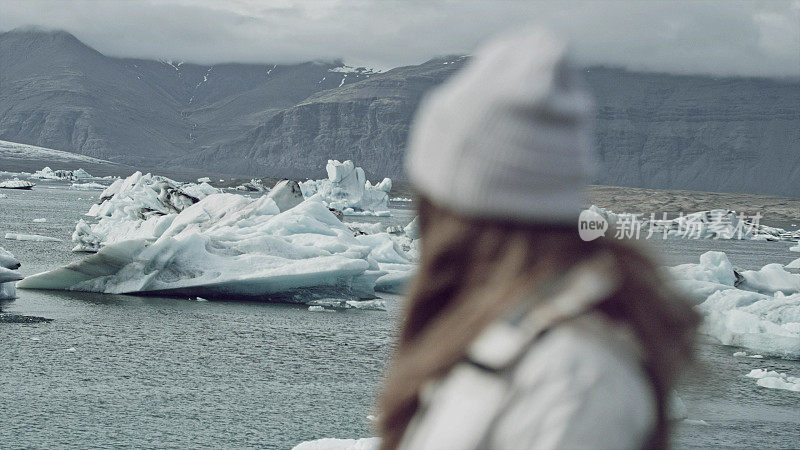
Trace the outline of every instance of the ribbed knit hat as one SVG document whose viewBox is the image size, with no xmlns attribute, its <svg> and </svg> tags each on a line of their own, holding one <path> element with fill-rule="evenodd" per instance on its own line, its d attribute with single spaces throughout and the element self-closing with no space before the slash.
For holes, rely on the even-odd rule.
<svg viewBox="0 0 800 450">
<path fill-rule="evenodd" d="M 532 28 L 501 35 L 480 48 L 463 69 L 423 99 L 413 123 L 405 162 L 407 174 L 417 191 L 437 205 L 468 216 L 542 223 L 576 223 L 583 203 L 585 185 L 593 177 L 596 163 L 591 140 L 592 109 L 590 97 L 570 65 L 566 43 L 547 30 Z"/>
</svg>

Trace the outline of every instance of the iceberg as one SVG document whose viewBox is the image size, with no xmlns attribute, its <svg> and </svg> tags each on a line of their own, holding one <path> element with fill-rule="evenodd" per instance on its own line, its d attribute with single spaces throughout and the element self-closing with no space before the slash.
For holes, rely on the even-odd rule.
<svg viewBox="0 0 800 450">
<path fill-rule="evenodd" d="M 296 181 L 285 179 L 278 182 L 270 191 L 266 196 L 274 200 L 280 211 L 285 211 L 299 205 L 304 200 L 300 186 Z"/>
<path fill-rule="evenodd" d="M 71 188 L 79 190 L 102 190 L 106 188 L 106 186 L 99 183 L 91 182 L 87 183 L 72 183 Z"/>
<path fill-rule="evenodd" d="M 303 196 L 307 199 L 314 199 L 322 202 L 330 208 L 340 210 L 346 215 L 362 215 L 385 216 L 390 215 L 388 204 L 392 184 L 391 179 L 385 178 L 379 183 L 373 186 L 366 178 L 364 170 L 349 160 L 342 162 L 330 159 L 325 167 L 329 178 L 321 180 L 310 180 L 300 183 Z"/>
<path fill-rule="evenodd" d="M 75 170 L 53 170 L 49 167 L 44 167 L 43 169 L 35 172 L 30 176 L 33 178 L 51 180 L 59 180 L 74 181 L 82 179 L 92 178 L 94 177 L 81 168 Z"/>
<path fill-rule="evenodd" d="M 92 252 L 97 251 L 103 246 L 131 239 L 140 239 L 155 240 L 172 222 L 178 214 L 201 199 L 221 191 L 206 183 L 198 184 L 183 184 L 168 178 L 137 172 L 125 179 L 117 179 L 101 193 L 99 202 L 91 207 L 85 215 L 98 221 L 91 225 L 82 219 L 77 223 L 71 238 L 75 244 L 73 251 L 81 251 Z"/>
<path fill-rule="evenodd" d="M 17 177 L 11 180 L 7 180 L 0 182 L 0 188 L 5 189 L 31 190 L 35 185 L 35 184 L 28 181 L 20 180 Z"/>
<path fill-rule="evenodd" d="M 305 303 L 318 298 L 374 299 L 375 280 L 385 274 L 371 255 L 372 249 L 354 237 L 352 231 L 340 221 L 320 202 L 306 201 L 282 213 L 274 201 L 266 196 L 254 199 L 234 194 L 212 194 L 174 215 L 167 225 L 150 229 L 156 239 L 129 239 L 102 246 L 97 253 L 77 262 L 55 270 L 27 277 L 18 284 L 18 288 L 71 290 L 122 294 L 131 293 L 212 298 L 248 298 Z M 381 248 L 377 255 L 382 258 L 389 258 L 389 249 Z"/>
<path fill-rule="evenodd" d="M 22 266 L 12 253 L 0 247 L 0 299 L 10 299 L 16 297 L 15 286 L 15 282 L 24 278 L 14 271 Z"/>
<path fill-rule="evenodd" d="M 376 450 L 380 448 L 380 438 L 376 437 L 369 437 L 371 438 L 351 439 L 325 438 L 316 440 L 303 442 L 295 446 L 292 450 Z"/>
<path fill-rule="evenodd" d="M 5 239 L 23 241 L 48 242 L 59 242 L 62 240 L 57 238 L 51 237 L 32 234 L 6 233 L 5 235 Z"/>
<path fill-rule="evenodd" d="M 234 189 L 242 191 L 257 192 L 263 192 L 268 190 L 263 184 L 260 179 L 251 179 L 250 181 L 237 186 Z"/>
<path fill-rule="evenodd" d="M 743 347 L 758 353 L 792 359 L 800 359 L 800 275 L 788 273 L 778 264 L 769 264 L 757 271 L 743 271 L 737 275 L 724 252 L 707 252 L 700 256 L 700 264 L 686 264 L 669 268 L 680 287 L 696 290 L 688 292 L 698 301 L 697 308 L 704 317 L 701 332 L 716 339 L 724 345 Z"/>
<path fill-rule="evenodd" d="M 762 369 L 754 369 L 744 376 L 756 379 L 757 384 L 762 387 L 773 389 L 787 390 L 796 392 L 800 392 L 800 377 L 787 376 L 787 374 L 774 371 L 769 371 Z"/>
</svg>

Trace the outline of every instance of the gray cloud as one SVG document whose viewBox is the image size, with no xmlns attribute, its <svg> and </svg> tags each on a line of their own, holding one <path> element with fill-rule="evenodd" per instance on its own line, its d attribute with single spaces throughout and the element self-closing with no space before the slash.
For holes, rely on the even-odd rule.
<svg viewBox="0 0 800 450">
<path fill-rule="evenodd" d="M 418 63 L 437 55 L 471 52 L 479 41 L 503 29 L 528 23 L 542 23 L 571 38 L 578 58 L 583 62 L 622 65 L 630 68 L 673 72 L 779 76 L 800 76 L 800 1 L 573 1 L 551 2 L 452 1 L 290 1 L 227 0 L 74 1 L 0 0 L 0 31 L 30 25 L 66 30 L 107 55 L 173 59 L 204 63 L 235 62 L 291 62 L 342 57 L 350 64 L 384 68 Z"/>
</svg>

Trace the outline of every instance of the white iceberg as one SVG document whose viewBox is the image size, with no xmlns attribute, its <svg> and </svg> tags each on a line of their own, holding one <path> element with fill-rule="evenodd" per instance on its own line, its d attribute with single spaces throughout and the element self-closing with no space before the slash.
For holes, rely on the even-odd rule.
<svg viewBox="0 0 800 450">
<path fill-rule="evenodd" d="M 5 233 L 5 239 L 23 241 L 48 242 L 59 242 L 62 240 L 57 238 L 39 235 L 32 234 L 10 233 Z"/>
<path fill-rule="evenodd" d="M 206 183 L 198 184 L 183 184 L 164 177 L 137 172 L 125 179 L 118 179 L 101 193 L 99 203 L 92 206 L 86 215 L 98 221 L 92 225 L 81 219 L 77 224 L 71 240 L 76 244 L 73 251 L 97 251 L 103 246 L 131 239 L 155 240 L 172 222 L 179 213 L 207 196 L 221 192 Z"/>
<path fill-rule="evenodd" d="M 60 180 L 73 181 L 82 179 L 93 178 L 92 176 L 84 170 L 80 168 L 76 170 L 53 170 L 49 167 L 44 167 L 43 169 L 35 172 L 30 176 L 33 178 L 55 180 Z"/>
<path fill-rule="evenodd" d="M 412 220 L 404 229 L 406 236 L 413 240 L 419 239 L 421 237 L 419 225 L 419 217 L 415 216 Z"/>
<path fill-rule="evenodd" d="M 706 296 L 705 300 L 699 301 L 697 308 L 704 316 L 701 332 L 715 338 L 725 345 L 743 347 L 762 354 L 795 359 L 800 358 L 800 293 L 796 282 L 800 275 L 789 274 L 778 265 L 768 264 L 758 271 L 743 271 L 738 278 L 726 255 L 721 252 L 705 252 L 700 259 L 700 264 L 686 264 L 671 268 L 672 274 L 684 288 L 699 289 L 702 294 L 688 292 L 697 297 Z"/>
<path fill-rule="evenodd" d="M 102 247 L 96 254 L 62 268 L 28 277 L 18 284 L 18 288 L 72 290 L 111 293 L 140 293 L 211 298 L 220 297 L 243 297 L 305 303 L 316 298 L 374 298 L 375 279 L 385 274 L 370 255 L 372 249 L 355 238 L 350 230 L 319 202 L 306 201 L 296 207 L 281 213 L 273 200 L 266 197 L 255 199 L 233 194 L 213 194 L 175 215 L 164 229 L 151 228 L 157 239 L 126 240 Z M 385 258 L 388 250 L 382 248 L 378 255 Z"/>
<path fill-rule="evenodd" d="M 389 195 L 392 185 L 391 179 L 386 178 L 374 186 L 368 182 L 363 169 L 355 166 L 352 161 L 339 162 L 338 160 L 329 160 L 326 166 L 328 178 L 321 180 L 310 180 L 300 183 L 303 196 L 307 199 L 314 199 L 322 202 L 328 207 L 342 211 L 346 215 L 363 215 L 386 216 L 390 215 L 388 204 L 389 200 Z"/>
<path fill-rule="evenodd" d="M 774 371 L 769 371 L 762 369 L 754 369 L 744 376 L 751 378 L 755 378 L 758 385 L 766 388 L 792 391 L 796 392 L 800 392 L 800 377 L 787 376 L 787 374 Z"/>
<path fill-rule="evenodd" d="M 380 438 L 376 437 L 369 437 L 371 438 L 351 439 L 325 438 L 316 440 L 303 442 L 295 446 L 292 450 L 378 450 L 380 447 Z"/>
<path fill-rule="evenodd" d="M 267 195 L 267 197 L 274 200 L 280 211 L 285 211 L 299 205 L 304 199 L 300 186 L 296 181 L 287 179 L 277 182 Z"/>
<path fill-rule="evenodd" d="M 8 299 L 16 297 L 15 286 L 15 282 L 22 279 L 23 277 L 14 271 L 21 266 L 19 262 L 12 253 L 0 247 L 0 299 Z"/>
<path fill-rule="evenodd" d="M 36 185 L 28 181 L 22 180 L 17 179 L 19 178 L 15 178 L 11 180 L 7 180 L 0 182 L 0 188 L 5 189 L 9 189 L 30 190 Z"/>
<path fill-rule="evenodd" d="M 211 181 L 212 180 L 208 177 L 200 177 L 202 178 L 198 178 L 197 181 L 198 184 L 203 183 L 210 183 Z"/>
<path fill-rule="evenodd" d="M 102 190 L 108 187 L 100 183 L 92 182 L 88 183 L 72 183 L 71 188 L 79 190 Z"/>
<path fill-rule="evenodd" d="M 263 184 L 260 179 L 251 179 L 250 181 L 237 186 L 234 189 L 242 191 L 259 192 L 263 192 L 268 190 Z"/>
</svg>

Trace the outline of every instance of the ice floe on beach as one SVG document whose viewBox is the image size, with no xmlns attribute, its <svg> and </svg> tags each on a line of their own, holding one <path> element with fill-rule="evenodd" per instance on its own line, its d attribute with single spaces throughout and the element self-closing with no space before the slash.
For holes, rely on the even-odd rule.
<svg viewBox="0 0 800 450">
<path fill-rule="evenodd" d="M 361 215 L 384 216 L 390 215 L 388 203 L 389 199 L 388 194 L 391 190 L 392 184 L 390 178 L 385 178 L 379 183 L 374 186 L 367 181 L 364 170 L 349 160 L 342 162 L 330 159 L 325 167 L 329 178 L 320 180 L 310 180 L 300 183 L 303 195 L 306 199 L 315 199 L 321 201 L 330 208 L 342 211 L 346 215 Z"/>
<path fill-rule="evenodd" d="M 774 371 L 770 371 L 763 369 L 754 369 L 744 376 L 756 379 L 759 386 L 772 389 L 776 389 L 800 392 L 800 377 L 794 377 L 787 374 Z"/>
<path fill-rule="evenodd" d="M 725 345 L 743 347 L 762 354 L 795 359 L 800 358 L 800 275 L 789 273 L 777 264 L 769 264 L 758 270 L 736 271 L 724 253 L 712 251 L 701 255 L 699 264 L 683 264 L 669 269 L 679 285 L 698 303 L 697 308 L 705 317 L 700 331 L 715 338 Z"/>
<path fill-rule="evenodd" d="M 292 450 L 377 450 L 380 446 L 380 438 L 376 437 L 369 437 L 371 438 L 351 439 L 325 438 L 316 440 L 303 442 L 295 446 Z"/>
</svg>

